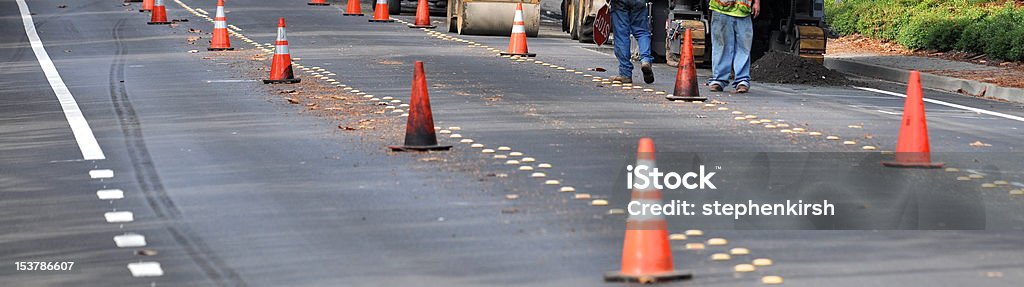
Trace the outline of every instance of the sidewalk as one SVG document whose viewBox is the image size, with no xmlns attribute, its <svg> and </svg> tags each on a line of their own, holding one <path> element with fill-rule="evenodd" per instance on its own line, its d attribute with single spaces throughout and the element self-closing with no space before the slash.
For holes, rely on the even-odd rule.
<svg viewBox="0 0 1024 287">
<path fill-rule="evenodd" d="M 955 92 L 970 96 L 1024 103 L 1024 71 L 1020 71 L 1020 63 L 1003 63 L 999 65 L 987 65 L 985 60 L 971 59 L 976 63 L 939 58 L 948 55 L 943 53 L 930 54 L 908 51 L 878 43 L 862 43 L 861 40 L 840 39 L 829 43 L 830 47 L 824 63 L 826 67 L 842 72 L 896 82 L 905 83 L 909 70 L 919 70 L 922 74 L 922 84 L 926 88 Z M 832 47 L 834 42 L 836 47 Z"/>
</svg>

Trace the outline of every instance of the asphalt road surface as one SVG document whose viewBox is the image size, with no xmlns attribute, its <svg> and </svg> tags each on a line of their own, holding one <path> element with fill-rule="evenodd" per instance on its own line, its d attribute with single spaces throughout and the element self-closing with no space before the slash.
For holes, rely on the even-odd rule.
<svg viewBox="0 0 1024 287">
<path fill-rule="evenodd" d="M 188 20 L 171 25 L 146 25 L 150 15 L 118 0 L 1 0 L 0 9 L 0 201 L 0 286 L 591 286 L 603 284 L 602 273 L 618 269 L 626 216 L 608 212 L 626 205 L 614 192 L 624 164 L 633 159 L 639 137 L 653 137 L 662 161 L 677 153 L 764 153 L 772 156 L 814 153 L 875 154 L 895 148 L 903 104 L 903 85 L 867 80 L 855 87 L 820 87 L 755 83 L 749 94 L 700 92 L 712 100 L 700 104 L 667 102 L 657 91 L 671 91 L 675 69 L 656 64 L 657 83 L 627 90 L 590 81 L 613 75 L 617 63 L 608 50 L 572 41 L 551 26 L 543 26 L 541 37 L 528 39 L 537 60 L 523 61 L 500 57 L 486 47 L 504 50 L 509 40 L 503 37 L 433 35 L 400 22 L 383 24 L 340 15 L 345 5 L 309 6 L 302 1 L 228 0 L 233 52 L 207 52 L 215 1 L 166 1 L 169 19 Z M 900 199 L 941 217 L 978 219 L 962 229 L 903 223 L 878 230 L 783 230 L 767 228 L 701 228 L 702 234 L 671 242 L 676 269 L 691 270 L 695 278 L 668 286 L 752 286 L 776 275 L 792 286 L 1019 286 L 1024 279 L 1024 197 L 1010 192 L 1024 187 L 1021 155 L 1024 108 L 1020 105 L 926 90 L 929 134 L 933 156 L 953 169 L 891 171 L 914 181 L 918 191 Z M 440 142 L 456 146 L 449 153 L 391 153 L 385 146 L 402 142 L 413 62 L 423 60 Z M 287 18 L 289 43 L 300 85 L 263 85 L 269 63 L 278 17 Z M 69 271 L 17 271 L 16 262 L 76 262 Z M 670 216 L 670 233 L 683 233 L 697 224 Z M 733 254 L 729 260 L 711 260 L 712 253 L 729 253 L 732 248 L 746 248 L 750 254 Z M 752 272 L 734 271 L 757 258 L 772 259 Z M 826 170 L 804 175 L 821 180 L 836 176 Z M 928 201 L 946 195 L 954 196 L 931 207 Z M 592 205 L 592 199 L 608 199 L 609 206 Z M 726 238 L 727 245 L 710 244 L 710 238 Z M 38 49 L 29 42 L 32 33 L 38 33 Z M 28 16 L 36 31 L 25 33 Z"/>
</svg>

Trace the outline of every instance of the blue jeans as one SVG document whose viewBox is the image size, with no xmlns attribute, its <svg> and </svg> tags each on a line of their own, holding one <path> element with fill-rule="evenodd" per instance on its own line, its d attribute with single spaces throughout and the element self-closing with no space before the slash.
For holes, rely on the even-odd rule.
<svg viewBox="0 0 1024 287">
<path fill-rule="evenodd" d="M 714 84 L 725 86 L 729 84 L 730 73 L 734 74 L 733 86 L 744 85 L 750 87 L 750 57 L 752 42 L 753 30 L 751 17 L 738 18 L 712 11 L 711 27 L 712 47 L 712 74 L 708 82 Z"/>
<path fill-rule="evenodd" d="M 648 17 L 649 15 L 646 0 L 611 0 L 610 15 L 612 22 L 614 33 L 614 53 L 619 62 L 619 76 L 632 77 L 633 64 L 631 63 L 630 38 L 631 33 L 635 37 L 638 43 L 640 58 L 641 62 L 653 62 L 650 44 L 651 29 Z"/>
</svg>

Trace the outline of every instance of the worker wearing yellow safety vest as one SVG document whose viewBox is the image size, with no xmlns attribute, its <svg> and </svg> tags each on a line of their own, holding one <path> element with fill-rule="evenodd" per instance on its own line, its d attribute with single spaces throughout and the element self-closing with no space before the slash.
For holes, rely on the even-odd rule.
<svg viewBox="0 0 1024 287">
<path fill-rule="evenodd" d="M 711 91 L 722 91 L 724 86 L 730 84 L 730 74 L 734 75 L 732 83 L 737 93 L 746 93 L 750 86 L 750 58 L 753 35 L 752 18 L 758 16 L 760 8 L 759 0 L 710 0 L 709 8 L 712 10 L 711 25 L 712 51 L 712 74 L 708 82 Z"/>
</svg>

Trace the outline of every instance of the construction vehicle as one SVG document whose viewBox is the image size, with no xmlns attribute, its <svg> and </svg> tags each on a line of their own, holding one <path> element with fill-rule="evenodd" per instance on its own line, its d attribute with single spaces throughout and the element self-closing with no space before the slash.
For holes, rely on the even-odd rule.
<svg viewBox="0 0 1024 287">
<path fill-rule="evenodd" d="M 754 33 L 751 55 L 753 61 L 759 58 L 768 51 L 785 52 L 822 63 L 827 42 L 824 30 L 823 0 L 761 0 L 759 17 L 753 19 Z M 701 66 L 709 66 L 711 61 L 710 28 L 711 11 L 708 7 L 708 0 L 655 0 L 649 3 L 652 25 L 652 53 L 656 62 L 665 62 L 673 66 L 678 64 L 683 31 L 688 28 L 692 30 L 695 63 Z M 593 42 L 593 22 L 599 9 L 608 2 L 604 0 L 562 0 L 562 10 L 563 14 L 562 29 L 574 39 L 584 43 Z"/>
<path fill-rule="evenodd" d="M 540 0 L 447 0 L 447 14 L 448 32 L 453 32 L 464 35 L 482 35 L 507 36 L 511 33 L 512 21 L 517 3 L 522 3 L 527 37 L 536 37 L 539 31 L 540 15 Z"/>
</svg>

